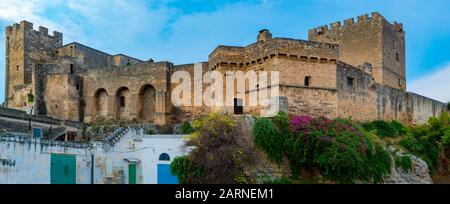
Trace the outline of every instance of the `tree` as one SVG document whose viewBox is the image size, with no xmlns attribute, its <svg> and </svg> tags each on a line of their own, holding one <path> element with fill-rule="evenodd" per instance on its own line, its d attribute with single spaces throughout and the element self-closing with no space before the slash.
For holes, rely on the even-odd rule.
<svg viewBox="0 0 450 204">
<path fill-rule="evenodd" d="M 198 184 L 226 184 L 247 183 L 251 182 L 250 177 L 246 172 L 246 167 L 252 165 L 256 160 L 254 153 L 254 148 L 251 142 L 251 138 L 244 123 L 240 123 L 229 117 L 219 114 L 213 113 L 205 117 L 196 120 L 192 123 L 195 130 L 188 140 L 187 144 L 195 147 L 190 154 L 184 157 L 177 157 L 171 165 L 171 172 L 178 177 L 181 183 Z"/>
</svg>

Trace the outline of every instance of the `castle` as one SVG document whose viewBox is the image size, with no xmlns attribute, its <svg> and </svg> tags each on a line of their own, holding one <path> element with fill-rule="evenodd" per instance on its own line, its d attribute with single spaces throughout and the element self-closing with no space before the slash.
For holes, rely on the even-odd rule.
<svg viewBox="0 0 450 204">
<path fill-rule="evenodd" d="M 389 22 L 377 12 L 365 15 L 339 22 L 309 30 L 309 40 L 301 40 L 282 38 L 274 38 L 268 30 L 260 30 L 255 43 L 244 47 L 232 46 L 219 46 L 210 54 L 208 62 L 201 62 L 202 71 L 213 70 L 224 72 L 230 70 L 261 70 L 280 71 L 280 103 L 283 109 L 291 113 L 318 116 L 352 118 L 359 121 L 379 119 L 390 120 L 394 119 L 410 124 L 421 123 L 447 109 L 446 104 L 412 93 L 406 92 L 405 35 L 402 24 Z M 195 116 L 212 110 L 207 107 L 174 107 L 170 100 L 170 94 L 176 85 L 170 79 L 173 72 L 183 70 L 193 74 L 195 64 L 176 65 L 170 62 L 144 61 L 120 54 L 111 55 L 75 42 L 63 45 L 63 34 L 55 31 L 50 36 L 47 28 L 41 27 L 36 31 L 31 23 L 23 21 L 6 28 L 6 104 L 7 108 L 23 110 L 32 107 L 34 115 L 47 116 L 58 119 L 88 123 L 100 118 L 107 118 L 119 120 L 134 120 L 150 122 L 157 124 L 173 124 L 188 120 Z M 237 107 L 222 107 L 223 112 L 232 113 Z M 243 113 L 252 113 L 253 109 L 243 106 Z"/>
</svg>

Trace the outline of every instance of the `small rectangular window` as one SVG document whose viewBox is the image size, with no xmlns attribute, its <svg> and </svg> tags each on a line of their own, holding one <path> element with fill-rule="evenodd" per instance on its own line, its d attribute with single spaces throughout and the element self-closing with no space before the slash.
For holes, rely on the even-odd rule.
<svg viewBox="0 0 450 204">
<path fill-rule="evenodd" d="M 400 58 L 399 53 L 396 53 L 396 60 L 399 61 L 400 61 Z"/>
<path fill-rule="evenodd" d="M 42 129 L 40 128 L 33 128 L 33 138 L 41 138 L 42 136 Z"/>
<path fill-rule="evenodd" d="M 347 77 L 347 83 L 349 86 L 353 86 L 354 84 L 354 78 L 350 77 Z"/>
<path fill-rule="evenodd" d="M 235 98 L 234 101 L 234 114 L 238 115 L 242 115 L 243 113 L 243 100 L 241 99 Z"/>
<path fill-rule="evenodd" d="M 304 85 L 308 87 L 309 87 L 311 83 L 311 76 L 306 76 L 304 80 Z"/>
<path fill-rule="evenodd" d="M 123 108 L 124 108 L 126 104 L 125 103 L 125 98 L 126 97 L 122 96 L 120 98 L 120 107 Z"/>
<path fill-rule="evenodd" d="M 79 90 L 80 89 L 80 85 L 78 84 L 76 84 L 76 90 Z"/>
<path fill-rule="evenodd" d="M 70 74 L 73 74 L 74 72 L 74 64 L 70 64 Z"/>
</svg>

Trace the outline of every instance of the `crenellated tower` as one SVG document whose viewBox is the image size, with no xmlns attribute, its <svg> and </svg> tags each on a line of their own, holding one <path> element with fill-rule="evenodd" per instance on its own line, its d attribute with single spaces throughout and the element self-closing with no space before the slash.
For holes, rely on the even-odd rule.
<svg viewBox="0 0 450 204">
<path fill-rule="evenodd" d="M 55 52 L 57 48 L 61 47 L 63 42 L 63 34 L 54 30 L 53 35 L 48 35 L 48 29 L 44 27 L 39 27 L 39 30 L 34 30 L 32 23 L 23 20 L 20 24 L 16 24 L 6 27 L 6 58 L 5 62 L 6 66 L 6 82 L 5 100 L 7 107 L 14 108 L 22 108 L 28 105 L 27 104 L 25 95 L 33 92 L 33 68 L 38 64 L 42 64 L 54 60 L 56 56 Z"/>
<path fill-rule="evenodd" d="M 358 17 L 356 22 L 354 18 L 348 19 L 343 22 L 339 22 L 309 30 L 309 40 L 314 41 L 331 43 L 335 44 L 339 44 L 339 60 L 346 63 L 354 66 L 358 66 L 367 62 L 371 64 L 373 68 L 373 76 L 376 82 L 387 86 L 403 90 L 406 90 L 405 45 L 405 33 L 403 29 L 403 25 L 397 22 L 391 23 L 378 13 L 375 12 L 370 15 L 366 14 Z"/>
</svg>

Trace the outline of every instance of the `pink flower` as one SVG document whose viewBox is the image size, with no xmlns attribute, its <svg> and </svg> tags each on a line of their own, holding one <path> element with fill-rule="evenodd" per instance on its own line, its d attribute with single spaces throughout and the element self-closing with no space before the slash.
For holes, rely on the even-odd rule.
<svg viewBox="0 0 450 204">
<path fill-rule="evenodd" d="M 293 131 L 297 131 L 306 130 L 309 125 L 313 120 L 314 119 L 310 116 L 302 115 L 298 116 L 293 116 L 291 120 L 291 129 L 292 127 Z"/>
</svg>

